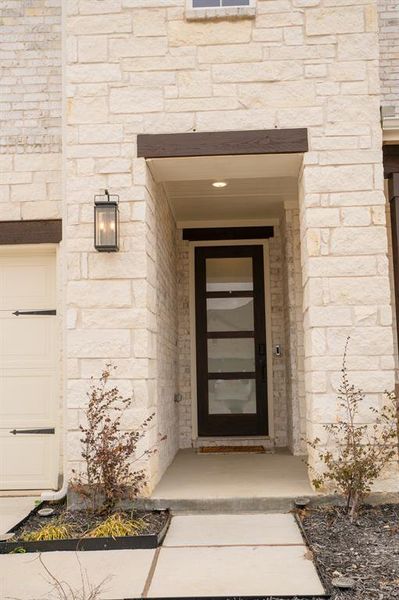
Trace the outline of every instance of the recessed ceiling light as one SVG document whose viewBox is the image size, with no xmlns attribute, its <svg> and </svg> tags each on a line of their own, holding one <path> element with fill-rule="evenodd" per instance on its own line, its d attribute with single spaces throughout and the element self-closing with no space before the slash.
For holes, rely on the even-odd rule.
<svg viewBox="0 0 399 600">
<path fill-rule="evenodd" d="M 212 186 L 216 188 L 223 188 L 227 186 L 227 182 L 223 181 L 216 181 L 212 183 Z"/>
</svg>

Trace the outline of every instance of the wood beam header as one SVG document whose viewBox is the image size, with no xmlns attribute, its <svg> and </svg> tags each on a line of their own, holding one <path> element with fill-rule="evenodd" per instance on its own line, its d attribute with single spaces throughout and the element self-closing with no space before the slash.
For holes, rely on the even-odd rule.
<svg viewBox="0 0 399 600">
<path fill-rule="evenodd" d="M 49 220 L 32 220 L 10 221 L 4 221 L 0 222 L 0 245 L 32 244 L 53 243 L 59 243 L 62 239 L 62 223 L 61 219 L 53 219 Z"/>
<path fill-rule="evenodd" d="M 247 227 L 199 228 L 187 228 L 183 229 L 183 240 L 194 241 L 207 241 L 230 240 L 266 239 L 273 237 L 274 233 L 273 226 L 252 226 Z"/>
<path fill-rule="evenodd" d="M 138 157 L 151 158 L 161 158 L 207 156 L 262 154 L 302 153 L 308 151 L 308 136 L 306 128 L 291 129 L 254 130 L 236 131 L 179 133 L 175 134 L 139 134 L 137 138 L 138 151 Z"/>
</svg>

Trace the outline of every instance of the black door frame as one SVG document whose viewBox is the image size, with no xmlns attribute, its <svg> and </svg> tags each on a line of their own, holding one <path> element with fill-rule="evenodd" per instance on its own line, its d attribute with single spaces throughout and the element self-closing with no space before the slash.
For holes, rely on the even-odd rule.
<svg viewBox="0 0 399 600">
<path fill-rule="evenodd" d="M 269 436 L 268 411 L 268 355 L 266 325 L 266 318 L 264 252 L 264 244 L 262 240 L 257 244 L 248 244 L 244 243 L 237 245 L 212 245 L 212 243 L 194 247 L 195 314 L 196 350 L 197 415 L 198 419 L 198 437 L 245 436 Z M 238 296 L 249 295 L 254 296 L 254 333 L 248 337 L 255 337 L 255 360 L 256 370 L 253 377 L 256 382 L 256 394 L 257 410 L 255 414 L 208 415 L 208 379 L 213 379 L 208 375 L 207 346 L 208 337 L 217 337 L 206 333 L 206 299 L 209 294 L 205 294 L 205 259 L 213 257 L 253 257 L 253 273 L 254 287 L 253 292 L 239 292 Z M 238 337 L 233 333 L 229 334 L 224 332 L 222 337 Z"/>
</svg>

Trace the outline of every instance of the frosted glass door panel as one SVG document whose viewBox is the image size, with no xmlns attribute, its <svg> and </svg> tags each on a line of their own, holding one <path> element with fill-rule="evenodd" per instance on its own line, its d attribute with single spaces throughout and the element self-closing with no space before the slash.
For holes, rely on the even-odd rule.
<svg viewBox="0 0 399 600">
<path fill-rule="evenodd" d="M 208 332 L 254 331 L 254 321 L 253 298 L 249 297 L 235 298 L 207 298 L 207 328 Z"/>
<path fill-rule="evenodd" d="M 256 413 L 256 400 L 255 379 L 237 379 L 235 380 L 210 380 L 208 383 L 209 405 L 209 414 L 252 414 Z"/>
<path fill-rule="evenodd" d="M 252 259 L 247 257 L 243 258 L 227 258 L 210 258 L 206 259 L 206 292 L 229 291 L 248 291 L 253 290 Z"/>
<path fill-rule="evenodd" d="M 253 338 L 240 338 L 236 339 L 224 338 L 213 338 L 208 340 L 208 369 L 209 373 L 236 372 L 255 372 L 255 350 Z"/>
</svg>

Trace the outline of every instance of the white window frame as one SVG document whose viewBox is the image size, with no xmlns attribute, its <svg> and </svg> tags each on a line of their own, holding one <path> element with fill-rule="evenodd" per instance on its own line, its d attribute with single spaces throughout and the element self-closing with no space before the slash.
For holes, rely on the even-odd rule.
<svg viewBox="0 0 399 600">
<path fill-rule="evenodd" d="M 187 20 L 218 19 L 228 17 L 255 17 L 256 13 L 256 0 L 249 0 L 249 5 L 247 6 L 212 7 L 194 8 L 192 0 L 186 0 L 186 6 L 185 15 Z"/>
</svg>

